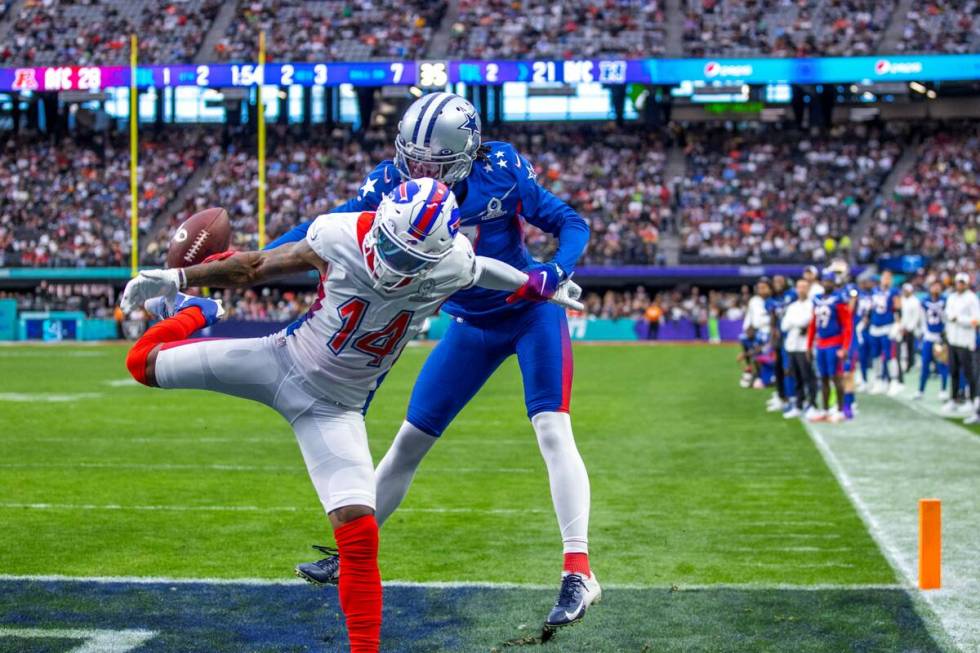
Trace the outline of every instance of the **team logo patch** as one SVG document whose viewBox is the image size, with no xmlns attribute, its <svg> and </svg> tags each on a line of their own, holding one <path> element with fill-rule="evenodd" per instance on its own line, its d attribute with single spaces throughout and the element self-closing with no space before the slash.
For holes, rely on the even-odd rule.
<svg viewBox="0 0 980 653">
<path fill-rule="evenodd" d="M 459 230 L 461 219 L 459 208 L 455 208 L 451 213 L 447 227 L 451 237 L 455 237 Z"/>
<path fill-rule="evenodd" d="M 418 218 L 413 221 L 409 229 L 409 234 L 414 237 L 422 240 L 428 235 L 435 224 L 444 202 L 449 193 L 448 187 L 440 182 L 436 182 L 433 186 L 432 190 Z"/>
<path fill-rule="evenodd" d="M 414 181 L 409 181 L 399 185 L 392 194 L 393 201 L 397 204 L 405 204 L 411 202 L 420 189 L 418 184 Z"/>
</svg>

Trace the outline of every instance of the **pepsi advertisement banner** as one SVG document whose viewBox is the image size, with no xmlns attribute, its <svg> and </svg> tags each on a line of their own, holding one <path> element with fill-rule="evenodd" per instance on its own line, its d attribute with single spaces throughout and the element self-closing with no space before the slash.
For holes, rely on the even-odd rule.
<svg viewBox="0 0 980 653">
<path fill-rule="evenodd" d="M 686 81 L 749 83 L 867 83 L 897 81 L 980 80 L 980 54 L 964 55 L 883 56 L 774 59 L 676 59 L 524 61 L 395 61 L 296 63 L 273 63 L 263 66 L 253 63 L 165 65 L 142 66 L 137 69 L 138 88 L 186 86 L 209 87 L 247 87 L 264 84 L 283 86 L 335 86 L 343 83 L 358 86 L 411 85 L 437 89 L 456 82 L 493 86 L 508 82 L 544 83 L 675 84 Z M 53 66 L 47 67 L 0 68 L 0 91 L 80 91 L 130 86 L 129 67 Z"/>
</svg>

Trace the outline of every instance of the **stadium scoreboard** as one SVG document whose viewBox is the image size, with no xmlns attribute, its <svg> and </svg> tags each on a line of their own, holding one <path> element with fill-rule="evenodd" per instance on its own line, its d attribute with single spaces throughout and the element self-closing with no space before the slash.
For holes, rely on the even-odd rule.
<svg viewBox="0 0 980 653">
<path fill-rule="evenodd" d="M 688 81 L 755 83 L 828 83 L 963 80 L 980 80 L 980 55 L 927 55 L 919 56 L 725 59 L 628 59 L 538 60 L 422 60 L 351 62 L 268 63 L 263 66 L 253 63 L 153 65 L 137 67 L 136 87 L 143 89 L 188 86 L 223 88 L 261 85 L 296 86 L 374 86 L 409 85 L 424 88 L 443 88 L 449 84 L 499 85 L 510 82 L 529 83 L 676 84 Z M 130 86 L 130 68 L 125 66 L 0 67 L 0 91 L 87 91 Z"/>
</svg>

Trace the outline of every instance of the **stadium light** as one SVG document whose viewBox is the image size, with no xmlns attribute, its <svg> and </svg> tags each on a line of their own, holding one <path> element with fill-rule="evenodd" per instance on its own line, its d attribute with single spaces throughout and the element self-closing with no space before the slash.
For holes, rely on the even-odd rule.
<svg viewBox="0 0 980 653">
<path fill-rule="evenodd" d="M 927 91 L 925 86 L 919 82 L 915 81 L 909 83 L 909 88 L 914 91 L 918 93 L 926 93 Z"/>
<path fill-rule="evenodd" d="M 416 86 L 411 86 L 409 89 L 409 93 L 417 98 L 422 96 L 423 95 L 423 91 L 419 88 Z"/>
<path fill-rule="evenodd" d="M 930 99 L 936 99 L 937 97 L 937 93 L 933 90 L 931 89 L 927 91 L 927 97 Z"/>
</svg>

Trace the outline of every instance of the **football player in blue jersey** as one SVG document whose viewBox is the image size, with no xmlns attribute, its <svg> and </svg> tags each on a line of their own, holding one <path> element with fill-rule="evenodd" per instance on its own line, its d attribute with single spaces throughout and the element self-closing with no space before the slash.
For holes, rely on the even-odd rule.
<svg viewBox="0 0 980 653">
<path fill-rule="evenodd" d="M 942 294 L 943 287 L 941 282 L 937 280 L 930 283 L 929 296 L 922 301 L 922 328 L 923 334 L 920 347 L 921 368 L 919 388 L 914 398 L 919 400 L 923 397 L 927 381 L 934 363 L 941 382 L 940 401 L 949 399 L 948 386 L 948 369 L 944 351 L 945 346 L 943 339 L 945 324 L 945 299 Z"/>
<path fill-rule="evenodd" d="M 786 277 L 780 275 L 775 275 L 772 280 L 772 295 L 765 300 L 765 306 L 772 319 L 771 336 L 775 359 L 774 368 L 776 392 L 767 404 L 767 411 L 772 412 L 789 410 L 792 406 L 795 394 L 795 380 L 789 372 L 789 356 L 785 348 L 786 333 L 781 326 L 783 316 L 787 307 L 797 299 L 796 289 L 789 287 Z"/>
<path fill-rule="evenodd" d="M 457 292 L 442 307 L 453 319 L 443 338 L 429 356 L 414 386 L 405 420 L 377 470 L 377 522 L 382 525 L 404 498 L 420 461 L 462 409 L 506 358 L 516 354 L 523 378 L 525 405 L 548 470 L 553 501 L 563 542 L 564 559 L 559 597 L 545 623 L 549 629 L 580 621 L 589 606 L 601 597 L 601 589 L 590 569 L 588 551 L 590 489 L 587 471 L 575 444 L 569 414 L 572 380 L 572 349 L 564 310 L 553 304 L 531 303 L 516 294 L 473 288 Z M 404 180 L 426 176 L 437 178 L 451 187 L 459 204 L 461 231 L 470 238 L 477 254 L 506 262 L 532 275 L 543 296 L 551 296 L 571 275 L 589 240 L 589 225 L 572 208 L 537 183 L 534 167 L 507 142 L 481 142 L 481 122 L 473 104 L 452 93 L 432 93 L 413 102 L 398 125 L 394 160 L 383 161 L 368 175 L 357 196 L 334 210 L 340 212 L 375 210 L 382 198 Z M 522 222 L 526 221 L 559 239 L 551 261 L 537 263 L 524 247 Z M 336 555 L 297 566 L 297 574 L 314 583 L 337 583 L 339 565 Z M 272 248 L 304 237 L 309 223 L 297 226 L 268 245 Z"/>
<path fill-rule="evenodd" d="M 813 297 L 813 315 L 807 337 L 808 352 L 815 349 L 816 366 L 821 383 L 824 412 L 817 411 L 809 421 L 822 421 L 841 422 L 847 418 L 847 406 L 845 398 L 845 366 L 850 353 L 853 321 L 851 317 L 850 300 L 846 291 L 837 287 L 845 281 L 845 271 L 836 267 L 828 267 L 821 275 L 824 291 Z M 830 404 L 831 382 L 836 387 L 837 409 L 832 408 Z"/>
<path fill-rule="evenodd" d="M 896 332 L 896 313 L 899 309 L 900 296 L 897 289 L 892 286 L 892 273 L 886 269 L 880 276 L 879 284 L 872 292 L 871 300 L 870 325 L 868 331 L 871 341 L 872 357 L 877 360 L 878 369 L 876 381 L 870 391 L 876 395 L 887 391 L 889 395 L 895 396 L 901 391 L 898 362 L 894 354 L 894 339 Z"/>
<path fill-rule="evenodd" d="M 857 287 L 855 291 L 855 299 L 853 309 L 854 329 L 853 348 L 855 348 L 860 371 L 860 377 L 857 387 L 858 392 L 868 389 L 870 381 L 869 372 L 873 362 L 871 338 L 869 333 L 870 319 L 874 281 L 870 275 L 866 274 L 859 278 Z"/>
</svg>

